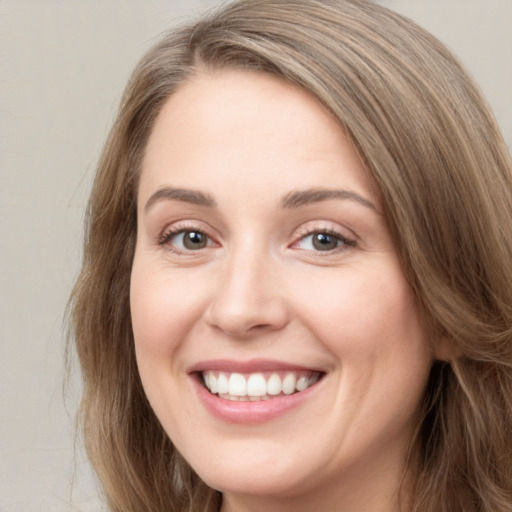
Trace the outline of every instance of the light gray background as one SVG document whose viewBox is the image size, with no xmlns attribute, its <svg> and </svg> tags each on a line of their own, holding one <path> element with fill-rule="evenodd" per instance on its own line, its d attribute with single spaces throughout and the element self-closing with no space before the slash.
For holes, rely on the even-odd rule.
<svg viewBox="0 0 512 512">
<path fill-rule="evenodd" d="M 79 265 L 83 210 L 98 154 L 111 122 L 125 81 L 138 58 L 167 27 L 207 6 L 217 5 L 219 0 L 0 0 L 0 405 L 0 512 L 16 512 L 80 510 L 86 512 L 100 510 L 98 497 L 82 451 L 73 449 L 73 417 L 79 392 L 79 375 L 75 368 L 66 402 L 63 398 L 63 311 Z M 510 148 L 512 144 L 512 30 L 512 0 L 381 0 L 386 5 L 406 14 L 433 32 L 455 52 L 475 76 L 496 113 Z"/>
</svg>

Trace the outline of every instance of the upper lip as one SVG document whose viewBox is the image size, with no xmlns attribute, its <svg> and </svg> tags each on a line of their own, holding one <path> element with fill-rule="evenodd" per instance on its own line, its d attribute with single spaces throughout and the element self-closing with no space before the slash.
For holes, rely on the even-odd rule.
<svg viewBox="0 0 512 512">
<path fill-rule="evenodd" d="M 322 369 L 312 368 L 307 366 L 274 360 L 260 359 L 254 359 L 246 361 L 240 361 L 224 359 L 211 360 L 201 361 L 187 368 L 187 373 L 210 371 L 220 371 L 230 373 L 240 373 L 244 374 L 260 372 L 280 371 L 297 371 L 306 370 L 322 372 Z"/>
</svg>

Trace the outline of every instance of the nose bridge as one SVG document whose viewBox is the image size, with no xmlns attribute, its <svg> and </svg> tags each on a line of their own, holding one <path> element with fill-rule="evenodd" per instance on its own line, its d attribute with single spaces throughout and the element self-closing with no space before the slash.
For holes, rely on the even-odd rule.
<svg viewBox="0 0 512 512">
<path fill-rule="evenodd" d="M 210 310 L 210 322 L 218 328 L 230 335 L 237 336 L 245 336 L 255 332 L 278 329 L 286 322 L 286 308 L 279 291 L 277 262 L 268 249 L 254 241 L 247 238 L 228 252 L 218 279 L 218 286 L 215 291 Z"/>
</svg>

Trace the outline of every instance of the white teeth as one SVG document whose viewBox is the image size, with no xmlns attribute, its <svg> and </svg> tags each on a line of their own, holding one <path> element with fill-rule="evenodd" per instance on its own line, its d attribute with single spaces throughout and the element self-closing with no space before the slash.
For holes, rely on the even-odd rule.
<svg viewBox="0 0 512 512">
<path fill-rule="evenodd" d="M 247 395 L 251 397 L 260 397 L 265 395 L 267 391 L 267 386 L 266 381 L 262 373 L 257 373 L 255 374 L 251 374 L 247 382 Z"/>
<path fill-rule="evenodd" d="M 213 393 L 214 394 L 218 392 L 217 378 L 216 377 L 213 373 L 210 373 L 209 378 L 209 388 L 212 394 Z"/>
<path fill-rule="evenodd" d="M 281 393 L 282 389 L 281 383 L 281 379 L 278 374 L 274 373 L 270 376 L 270 377 L 267 382 L 267 394 L 275 396 Z"/>
<path fill-rule="evenodd" d="M 228 393 L 232 396 L 247 396 L 247 384 L 245 379 L 243 375 L 238 373 L 232 373 L 229 379 L 228 385 L 229 389 Z"/>
<path fill-rule="evenodd" d="M 287 395 L 291 394 L 295 391 L 296 383 L 296 379 L 294 374 L 292 373 L 288 373 L 285 377 L 282 382 L 282 392 Z"/>
<path fill-rule="evenodd" d="M 239 373 L 232 373 L 212 371 L 207 371 L 202 373 L 204 383 L 208 390 L 213 394 L 217 394 L 221 397 L 229 400 L 238 401 L 252 401 L 267 400 L 280 395 L 290 395 L 294 393 L 303 391 L 317 382 L 320 377 L 320 373 L 307 370 L 284 373 L 280 374 L 276 372 L 264 374 L 262 373 L 255 373 L 246 375 Z"/>
<path fill-rule="evenodd" d="M 296 387 L 298 391 L 302 391 L 308 388 L 309 380 L 307 377 L 302 376 L 297 380 Z"/>
<path fill-rule="evenodd" d="M 316 383 L 319 379 L 320 375 L 318 374 L 313 374 L 309 379 L 308 383 L 308 387 L 309 387 Z"/>
<path fill-rule="evenodd" d="M 228 380 L 226 375 L 222 373 L 221 372 L 218 376 L 217 383 L 217 392 L 220 394 L 225 394 L 229 393 L 229 389 Z M 229 394 L 233 394 L 235 393 L 231 393 Z"/>
</svg>

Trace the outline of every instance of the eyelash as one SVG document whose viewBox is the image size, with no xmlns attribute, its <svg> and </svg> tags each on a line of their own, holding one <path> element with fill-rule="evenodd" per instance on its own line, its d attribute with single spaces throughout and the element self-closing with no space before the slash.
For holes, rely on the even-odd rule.
<svg viewBox="0 0 512 512">
<path fill-rule="evenodd" d="M 356 246 L 356 241 L 345 236 L 338 231 L 330 228 L 315 227 L 313 228 L 305 228 L 303 232 L 299 232 L 296 242 L 292 243 L 292 248 L 296 247 L 301 242 L 314 235 L 326 235 L 335 238 L 339 244 L 337 247 L 323 251 L 321 250 L 309 250 L 312 252 L 320 254 L 323 253 L 328 254 L 332 254 L 336 252 L 343 251 Z"/>
<path fill-rule="evenodd" d="M 207 238 L 207 247 L 211 247 L 213 238 L 206 233 L 204 229 L 200 229 L 192 226 L 185 226 L 179 225 L 177 226 L 172 226 L 164 231 L 159 238 L 158 243 L 161 246 L 167 246 L 170 251 L 179 255 L 190 255 L 196 253 L 199 249 L 196 250 L 192 249 L 181 249 L 170 243 L 172 239 L 181 234 L 192 233 L 199 233 Z"/>
<path fill-rule="evenodd" d="M 179 255 L 190 255 L 198 252 L 202 249 L 209 247 L 216 243 L 212 237 L 208 235 L 206 231 L 192 226 L 178 226 L 171 227 L 163 232 L 159 238 L 158 243 L 161 246 L 167 246 L 170 251 Z M 307 228 L 297 234 L 296 240 L 290 247 L 298 250 L 297 245 L 309 237 L 316 235 L 325 235 L 336 239 L 340 245 L 332 249 L 324 250 L 309 250 L 310 252 L 331 254 L 335 252 L 346 250 L 357 245 L 355 240 L 346 237 L 336 230 L 328 228 L 319 228 L 315 227 L 314 229 Z M 187 233 L 197 233 L 207 237 L 207 246 L 196 249 L 181 249 L 170 243 L 175 236 Z"/>
</svg>

